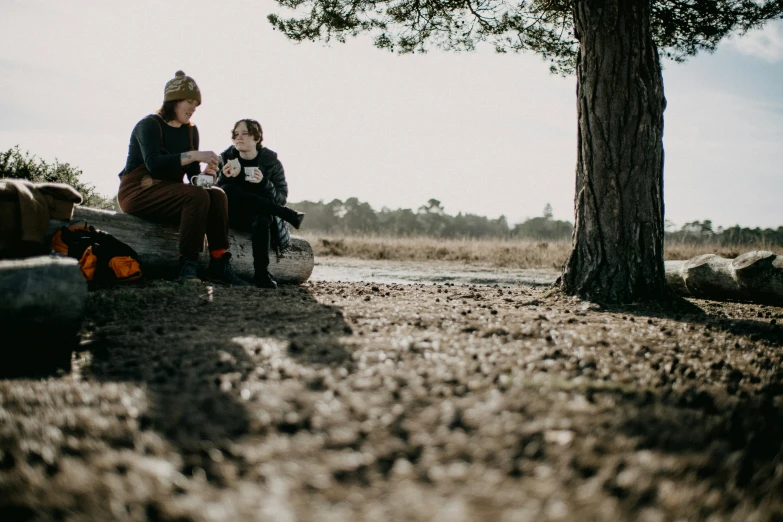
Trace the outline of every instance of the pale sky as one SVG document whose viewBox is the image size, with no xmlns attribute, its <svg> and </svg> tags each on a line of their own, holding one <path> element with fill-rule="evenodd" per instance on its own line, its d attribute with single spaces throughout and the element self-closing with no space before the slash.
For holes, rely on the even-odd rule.
<svg viewBox="0 0 783 522">
<path fill-rule="evenodd" d="M 343 44 L 293 43 L 271 28 L 265 15 L 283 10 L 272 0 L 239 0 L 216 3 L 204 0 L 0 0 L 0 151 L 18 145 L 45 160 L 67 162 L 84 170 L 83 179 L 108 197 L 117 193 L 118 173 L 124 165 L 130 133 L 137 121 L 161 106 L 164 85 L 180 68 L 197 81 L 204 99 L 193 119 L 201 133 L 201 149 L 219 152 L 229 145 L 233 122 L 246 116 L 262 122 L 267 147 L 277 152 L 286 169 L 291 201 L 358 198 L 379 211 L 382 207 L 416 209 L 432 197 L 440 200 L 448 213 L 467 212 L 495 218 L 502 214 L 513 224 L 540 215 L 547 202 L 553 206 L 555 218 L 573 220 L 576 125 L 575 77 L 550 76 L 547 64 L 534 55 L 496 54 L 489 49 L 461 55 L 434 50 L 425 55 L 399 56 L 374 48 L 365 37 Z M 666 218 L 678 224 L 706 218 L 721 226 L 779 227 L 783 223 L 783 25 L 780 21 L 741 39 L 723 42 L 716 54 L 699 56 L 685 64 L 664 63 L 664 84 L 668 103 L 664 126 Z"/>
</svg>

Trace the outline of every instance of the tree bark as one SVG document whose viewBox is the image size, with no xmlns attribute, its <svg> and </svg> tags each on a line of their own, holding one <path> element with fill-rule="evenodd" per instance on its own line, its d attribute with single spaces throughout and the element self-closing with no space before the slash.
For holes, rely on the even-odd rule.
<svg viewBox="0 0 783 522">
<path fill-rule="evenodd" d="M 575 226 L 572 238 L 572 251 L 563 268 L 561 287 L 564 292 L 598 302 L 627 302 L 658 298 L 668 294 L 663 259 L 664 215 L 663 194 L 663 114 L 665 102 L 659 57 L 652 38 L 649 0 L 576 0 L 574 6 L 575 31 L 579 44 L 577 63 L 578 142 L 575 200 Z"/>
<path fill-rule="evenodd" d="M 138 253 L 145 278 L 172 277 L 176 275 L 178 259 L 178 230 L 176 226 L 153 223 L 130 215 L 85 207 L 76 207 L 72 220 L 84 222 L 113 235 L 133 248 Z M 300 237 L 292 236 L 290 247 L 279 260 L 274 252 L 270 254 L 269 272 L 278 282 L 286 284 L 302 284 L 311 276 L 314 265 L 314 256 L 310 244 Z M 231 246 L 229 250 L 232 254 L 232 267 L 242 278 L 251 279 L 254 271 L 250 234 L 231 229 L 229 234 Z M 52 220 L 49 224 L 47 237 L 51 238 L 55 231 L 68 222 Z M 205 251 L 202 255 L 202 264 L 206 265 L 208 255 Z"/>
</svg>

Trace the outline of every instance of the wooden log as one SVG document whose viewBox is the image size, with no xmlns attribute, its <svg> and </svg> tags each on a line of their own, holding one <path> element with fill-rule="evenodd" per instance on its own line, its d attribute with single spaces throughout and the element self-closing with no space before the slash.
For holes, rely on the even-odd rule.
<svg viewBox="0 0 783 522">
<path fill-rule="evenodd" d="M 56 369 L 68 369 L 70 364 L 70 354 L 78 346 L 78 335 L 84 315 L 88 294 L 88 288 L 75 259 L 47 256 L 41 256 L 23 259 L 0 261 L 0 329 L 3 333 L 3 342 L 0 351 L 0 376 L 11 376 L 23 374 L 49 373 Z"/>
<path fill-rule="evenodd" d="M 665 272 L 667 285 L 673 289 L 678 295 L 689 296 L 691 295 L 686 286 L 681 272 L 683 265 L 688 261 L 680 260 L 674 260 L 670 261 L 665 261 Z"/>
<path fill-rule="evenodd" d="M 783 305 L 783 257 L 768 251 L 752 251 L 733 259 L 728 259 L 712 254 L 700 255 L 686 261 L 669 261 L 665 262 L 667 282 L 673 289 L 682 295 L 718 300 L 725 300 L 729 299 L 779 305 Z"/>
<path fill-rule="evenodd" d="M 724 258 L 714 254 L 703 254 L 695 257 L 687 261 L 683 267 L 683 280 L 690 293 L 695 296 L 702 297 L 721 296 L 722 299 L 739 299 L 743 298 L 738 284 L 734 277 L 730 259 Z"/>
<path fill-rule="evenodd" d="M 731 262 L 735 278 L 743 295 L 759 301 L 783 305 L 783 257 L 768 251 L 754 251 L 739 256 Z"/>
<path fill-rule="evenodd" d="M 75 207 L 73 221 L 85 221 L 90 225 L 110 233 L 136 250 L 139 255 L 145 277 L 172 277 L 176 274 L 178 254 L 178 228 L 173 225 L 155 223 L 126 214 L 83 207 Z M 274 252 L 270 254 L 269 271 L 278 282 L 286 284 L 300 284 L 308 280 L 314 267 L 314 256 L 310 244 L 303 238 L 292 235 L 290 246 L 279 260 Z M 251 234 L 230 229 L 230 238 L 233 268 L 240 276 L 249 280 L 254 273 Z M 52 220 L 49 225 L 48 238 L 66 222 Z M 209 255 L 204 251 L 202 261 L 205 266 Z"/>
</svg>

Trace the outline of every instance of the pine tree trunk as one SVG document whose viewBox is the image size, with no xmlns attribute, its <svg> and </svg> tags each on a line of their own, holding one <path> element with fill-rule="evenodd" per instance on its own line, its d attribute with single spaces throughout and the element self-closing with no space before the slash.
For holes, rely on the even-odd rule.
<svg viewBox="0 0 783 522">
<path fill-rule="evenodd" d="M 659 57 L 652 39 L 649 0 L 575 0 L 574 12 L 576 36 L 579 41 L 577 64 L 578 154 L 576 174 L 575 221 L 572 251 L 564 266 L 560 287 L 567 293 L 600 302 L 626 302 L 658 298 L 667 294 L 663 255 L 663 114 L 665 102 Z"/>
</svg>

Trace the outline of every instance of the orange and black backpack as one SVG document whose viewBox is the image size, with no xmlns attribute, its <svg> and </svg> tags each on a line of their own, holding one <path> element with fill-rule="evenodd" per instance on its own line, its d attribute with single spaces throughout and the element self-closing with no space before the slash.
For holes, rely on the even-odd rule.
<svg viewBox="0 0 783 522">
<path fill-rule="evenodd" d="M 140 280 L 142 276 L 138 255 L 132 248 L 108 233 L 89 226 L 85 221 L 84 225 L 63 226 L 52 237 L 51 246 L 53 253 L 78 259 L 80 268 L 85 279 L 92 288 L 109 285 Z"/>
</svg>

